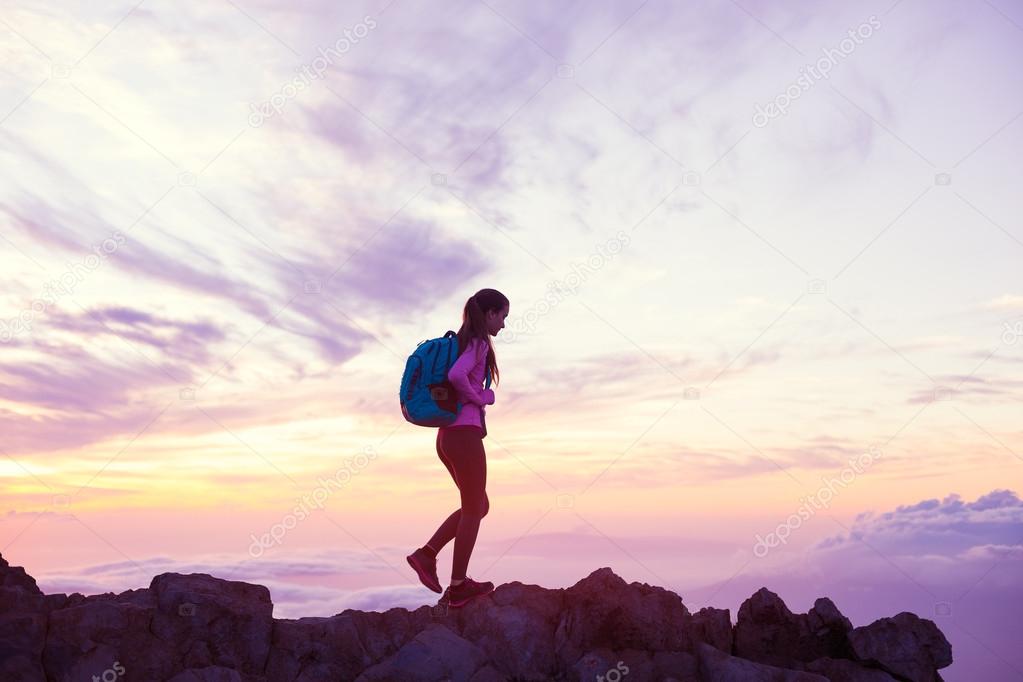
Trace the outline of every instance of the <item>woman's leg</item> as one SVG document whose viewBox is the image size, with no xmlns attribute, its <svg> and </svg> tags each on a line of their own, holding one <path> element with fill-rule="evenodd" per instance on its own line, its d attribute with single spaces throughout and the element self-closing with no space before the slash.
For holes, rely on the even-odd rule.
<svg viewBox="0 0 1023 682">
<path fill-rule="evenodd" d="M 461 508 L 454 511 L 438 528 L 425 547 L 436 556 L 445 545 L 455 537 L 461 516 Z M 441 433 L 438 428 L 436 447 L 438 456 L 448 470 L 457 487 L 458 479 L 455 471 L 449 459 L 445 456 L 441 447 Z"/>
<path fill-rule="evenodd" d="M 450 464 L 458 485 L 462 504 L 454 538 L 454 553 L 451 576 L 453 582 L 465 580 L 469 560 L 477 538 L 480 522 L 489 510 L 489 502 L 486 492 L 486 459 L 480 431 L 475 429 L 452 429 L 440 435 L 441 452 Z"/>
</svg>

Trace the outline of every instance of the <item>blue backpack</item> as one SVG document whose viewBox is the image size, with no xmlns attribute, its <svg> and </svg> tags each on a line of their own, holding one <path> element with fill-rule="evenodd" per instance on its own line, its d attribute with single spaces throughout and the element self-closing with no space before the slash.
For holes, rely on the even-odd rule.
<svg viewBox="0 0 1023 682">
<path fill-rule="evenodd" d="M 447 426 L 455 421 L 463 405 L 458 398 L 458 393 L 447 377 L 448 372 L 458 357 L 458 340 L 456 332 L 449 330 L 442 337 L 421 341 L 407 361 L 401 382 L 399 395 L 402 412 L 406 420 L 417 425 L 431 427 Z M 486 373 L 485 388 L 489 389 L 491 381 L 489 366 Z"/>
</svg>

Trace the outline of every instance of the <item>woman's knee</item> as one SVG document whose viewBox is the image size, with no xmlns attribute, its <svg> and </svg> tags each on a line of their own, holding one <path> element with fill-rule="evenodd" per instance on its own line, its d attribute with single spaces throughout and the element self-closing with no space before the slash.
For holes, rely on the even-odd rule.
<svg viewBox="0 0 1023 682">
<path fill-rule="evenodd" d="M 470 514 L 475 517 L 481 519 L 486 516 L 489 511 L 489 500 L 485 493 L 478 503 L 463 506 L 462 509 L 463 514 Z"/>
</svg>

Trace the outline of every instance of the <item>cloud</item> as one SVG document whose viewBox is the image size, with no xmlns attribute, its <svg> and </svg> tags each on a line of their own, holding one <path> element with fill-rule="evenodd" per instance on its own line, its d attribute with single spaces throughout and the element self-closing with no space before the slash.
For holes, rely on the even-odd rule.
<svg viewBox="0 0 1023 682">
<path fill-rule="evenodd" d="M 539 86 L 554 75 L 550 58 L 484 4 L 463 1 L 438 7 L 419 5 L 394 6 L 375 19 L 377 26 L 334 66 L 324 81 L 325 96 L 306 110 L 308 130 L 373 165 L 389 160 L 367 149 L 366 139 L 374 139 L 374 147 L 402 157 L 421 159 L 425 169 L 433 168 L 442 173 L 453 173 L 478 147 L 497 133 L 499 127 Z M 501 177 L 499 153 L 473 172 L 461 175 L 462 179 L 491 186 Z M 417 26 L 415 31 L 407 30 L 411 21 Z M 430 59 L 418 58 L 429 53 Z"/>
<path fill-rule="evenodd" d="M 937 400 L 952 400 L 972 398 L 971 402 L 990 402 L 994 399 L 999 399 L 998 402 L 1004 402 L 1018 394 L 1023 385 L 1023 380 L 1013 379 L 1001 376 L 991 376 L 987 378 L 969 375 L 941 375 L 935 378 L 939 387 L 919 389 L 907 398 L 908 404 L 921 404 L 933 402 Z"/>
<path fill-rule="evenodd" d="M 28 453 L 51 452 L 74 448 L 124 435 L 135 435 L 151 422 L 160 408 L 152 406 L 133 408 L 122 408 L 115 414 L 96 413 L 95 409 L 87 413 L 74 412 L 62 415 L 37 415 L 27 416 L 19 412 L 0 408 L 0 429 L 4 431 L 5 447 L 14 452 Z M 56 389 L 48 393 L 43 385 L 34 388 L 24 387 L 15 393 L 29 401 L 44 402 L 50 401 L 69 407 L 77 397 L 63 389 Z"/>
<path fill-rule="evenodd" d="M 858 515 L 849 533 L 828 538 L 814 548 L 834 552 L 866 540 L 879 551 L 911 556 L 918 555 L 958 556 L 975 548 L 989 546 L 1016 547 L 1023 546 L 1023 503 L 1013 491 L 1000 489 L 989 492 L 972 502 L 964 502 L 958 494 L 951 494 L 942 499 L 933 498 L 910 505 L 899 506 L 895 510 L 879 514 L 869 511 Z"/>
<path fill-rule="evenodd" d="M 21 405 L 43 409 L 28 413 L 0 408 L 0 428 L 4 429 L 7 447 L 20 452 L 50 451 L 81 446 L 127 434 L 135 435 L 154 419 L 166 403 L 166 398 L 146 404 L 146 398 L 163 387 L 184 386 L 206 373 L 220 359 L 213 356 L 213 348 L 226 337 L 224 331 L 210 320 L 179 319 L 123 305 L 102 307 L 73 314 L 54 309 L 38 324 L 39 329 L 23 347 L 46 355 L 46 359 L 8 357 L 0 366 L 0 398 Z M 114 357 L 91 350 L 107 340 L 124 352 Z M 59 337 L 54 332 L 69 333 Z"/>
<path fill-rule="evenodd" d="M 77 412 L 83 417 L 100 415 L 124 407 L 125 419 L 133 410 L 127 407 L 138 393 L 156 387 L 177 383 L 175 373 L 169 376 L 157 366 L 141 357 L 111 362 L 102 360 L 79 347 L 66 344 L 52 346 L 57 351 L 50 362 L 32 361 L 0 363 L 0 397 L 14 402 L 60 411 Z M 36 423 L 42 424 L 47 419 L 39 419 Z M 181 376 L 184 381 L 191 373 Z"/>
<path fill-rule="evenodd" d="M 168 385 L 184 386 L 210 374 L 266 324 L 308 344 L 283 344 L 257 339 L 253 347 L 267 346 L 260 371 L 304 372 L 309 349 L 331 366 L 345 363 L 379 342 L 364 321 L 383 322 L 422 309 L 421 281 L 446 290 L 485 271 L 490 265 L 474 243 L 457 238 L 428 219 L 415 217 L 413 205 L 391 220 L 376 218 L 370 205 L 351 211 L 365 217 L 339 240 L 335 221 L 322 217 L 310 226 L 319 236 L 286 262 L 229 224 L 227 233 L 251 242 L 242 248 L 252 267 L 233 269 L 218 261 L 200 234 L 156 230 L 173 218 L 150 215 L 144 232 L 141 225 L 93 277 L 113 288 L 87 292 L 97 302 L 84 310 L 62 299 L 35 320 L 31 331 L 15 337 L 10 347 L 25 352 L 0 366 L 0 396 L 13 404 L 45 408 L 45 412 L 0 408 L 0 421 L 9 447 L 25 453 L 73 448 L 141 430 L 166 402 L 145 403 L 148 396 Z M 49 254 L 88 254 L 87 243 L 113 231 L 90 209 L 91 196 L 47 199 L 28 192 L 12 203 L 0 203 L 0 209 L 33 244 L 50 248 Z M 205 207 L 203 215 L 224 222 L 222 215 L 200 199 L 190 205 Z M 159 294 L 159 305 L 149 305 L 150 298 L 128 298 L 135 291 Z M 307 294 L 302 286 L 318 277 L 323 290 Z M 271 211 L 283 211 L 288 203 L 270 201 Z M 114 356 L 100 350 L 110 346 L 124 351 Z M 26 296 L 39 293 L 28 286 Z"/>
<path fill-rule="evenodd" d="M 1023 658 L 1015 637 L 1021 622 L 1018 605 L 1023 602 L 1023 590 L 1017 578 L 1023 573 L 1023 503 L 1015 491 L 997 488 L 969 502 L 957 494 L 917 501 L 885 512 L 865 511 L 856 516 L 848 529 L 829 536 L 803 552 L 774 549 L 766 559 L 740 560 L 736 575 L 694 592 L 694 598 L 727 605 L 734 610 L 748 595 L 764 584 L 780 595 L 794 611 L 806 610 L 817 596 L 829 596 L 856 626 L 905 610 L 935 621 L 952 644 L 955 664 L 941 674 L 945 680 L 1004 679 L 1023 674 Z"/>
<path fill-rule="evenodd" d="M 246 554 L 221 554 L 197 555 L 184 560 L 168 556 L 153 556 L 142 559 L 111 562 L 69 568 L 65 571 L 36 575 L 40 582 L 72 584 L 82 575 L 109 588 L 127 589 L 148 586 L 124 582 L 165 572 L 186 573 L 207 573 L 225 579 L 254 582 L 262 584 L 261 580 L 327 576 L 388 568 L 378 559 L 363 551 L 332 549 L 291 550 L 283 557 L 264 556 L 254 559 Z"/>
<path fill-rule="evenodd" d="M 206 366 L 215 359 L 211 353 L 211 346 L 226 340 L 225 331 L 209 320 L 190 321 L 174 319 L 124 305 L 87 310 L 74 315 L 55 310 L 46 316 L 49 328 L 69 332 L 80 338 L 99 336 L 118 337 L 158 351 L 161 357 L 173 358 L 187 364 L 181 371 L 182 382 L 187 382 L 187 377 L 192 374 L 193 368 L 187 365 Z"/>
<path fill-rule="evenodd" d="M 371 554 L 360 550 L 303 550 L 292 550 L 280 558 L 264 556 L 258 559 L 221 554 L 202 556 L 181 560 L 166 556 L 156 556 L 134 561 L 121 561 L 90 565 L 54 572 L 34 574 L 41 589 L 47 593 L 66 593 L 99 594 L 148 587 L 152 577 L 162 573 L 205 573 L 219 578 L 265 585 L 270 591 L 276 618 L 286 618 L 336 614 L 347 608 L 378 611 L 397 606 L 412 608 L 436 601 L 436 594 L 414 581 L 414 576 L 407 577 L 407 584 L 387 585 L 354 590 L 324 586 L 346 576 L 371 571 L 390 571 L 391 567 Z"/>
<path fill-rule="evenodd" d="M 980 307 L 984 309 L 1003 310 L 1008 311 L 1023 310 L 1023 295 L 1004 294 L 984 302 Z"/>
<path fill-rule="evenodd" d="M 0 519 L 2 521 L 15 522 L 22 518 L 33 518 L 44 519 L 61 522 L 65 522 L 74 520 L 71 514 L 62 512 L 46 511 L 41 512 L 33 511 L 24 512 L 15 510 L 8 510 Z"/>
</svg>

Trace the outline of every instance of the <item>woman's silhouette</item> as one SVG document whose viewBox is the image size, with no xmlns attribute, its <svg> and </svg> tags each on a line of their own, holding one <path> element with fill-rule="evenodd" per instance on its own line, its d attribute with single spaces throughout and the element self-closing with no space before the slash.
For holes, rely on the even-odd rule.
<svg viewBox="0 0 1023 682">
<path fill-rule="evenodd" d="M 454 538 L 454 550 L 450 584 L 439 603 L 458 608 L 476 597 L 490 593 L 495 588 L 492 582 L 476 582 L 467 575 L 468 562 L 475 544 L 481 519 L 489 512 L 489 502 L 486 492 L 486 456 L 482 441 L 486 434 L 485 406 L 496 402 L 493 390 L 482 388 L 486 371 L 490 370 L 494 386 L 500 379 L 491 338 L 502 329 L 509 310 L 509 300 L 495 289 L 481 289 L 468 299 L 463 309 L 462 324 L 457 334 L 459 356 L 448 372 L 448 379 L 455 388 L 463 405 L 455 421 L 438 430 L 436 445 L 438 455 L 454 480 L 460 494 L 461 506 L 443 522 L 428 542 L 406 558 L 417 573 L 421 582 L 435 592 L 442 592 L 436 569 L 436 556 L 442 547 Z"/>
</svg>

